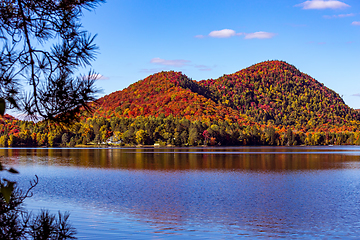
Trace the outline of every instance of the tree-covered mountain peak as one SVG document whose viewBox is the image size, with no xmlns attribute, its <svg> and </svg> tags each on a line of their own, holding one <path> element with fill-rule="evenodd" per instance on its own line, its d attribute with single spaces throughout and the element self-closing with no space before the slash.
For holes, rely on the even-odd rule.
<svg viewBox="0 0 360 240">
<path fill-rule="evenodd" d="M 358 112 L 348 107 L 339 95 L 316 80 L 308 75 L 299 71 L 297 68 L 283 61 L 266 61 L 251 66 L 232 74 L 225 75 L 217 79 L 203 80 L 198 83 L 213 94 L 212 98 L 219 103 L 229 106 L 248 116 L 255 122 L 270 123 L 277 125 L 293 126 L 298 129 L 309 125 L 313 128 L 336 124 L 337 125 L 345 124 L 350 121 L 360 119 Z"/>
<path fill-rule="evenodd" d="M 282 61 L 266 61 L 216 79 L 203 80 L 199 82 L 192 80 L 180 72 L 170 71 L 156 73 L 131 85 L 123 90 L 114 92 L 99 99 L 94 106 L 94 113 L 82 112 L 81 122 L 73 126 L 73 133 L 67 132 L 61 135 L 49 128 L 46 122 L 38 124 L 43 127 L 35 127 L 29 132 L 33 122 L 20 126 L 23 122 L 4 117 L 0 124 L 0 146 L 18 146 L 31 144 L 57 146 L 69 142 L 72 147 L 75 143 L 104 142 L 112 136 L 124 144 L 153 144 L 157 142 L 175 145 L 188 145 L 193 146 L 205 144 L 246 145 L 258 144 L 262 145 L 335 144 L 360 144 L 360 111 L 349 108 L 337 93 L 326 87 L 308 75 L 301 72 L 292 65 Z"/>
<path fill-rule="evenodd" d="M 288 71 L 295 75 L 300 75 L 301 73 L 296 67 L 284 61 L 276 60 L 268 60 L 270 61 L 266 61 L 258 63 L 246 68 L 239 71 L 234 74 L 247 70 L 255 72 L 259 72 L 263 71 L 267 72 L 268 71 L 281 72 Z"/>
<path fill-rule="evenodd" d="M 199 82 L 192 80 L 180 72 L 170 71 L 165 71 L 153 74 L 131 85 L 126 89 L 112 93 L 98 100 L 100 106 L 96 111 L 103 116 L 110 116 L 114 115 L 126 117 L 147 116 L 157 116 L 162 113 L 192 119 L 208 118 L 213 119 L 232 119 L 237 121 L 240 119 L 265 125 L 286 126 L 303 131 L 320 128 L 331 129 L 334 125 L 338 126 L 351 125 L 353 121 L 359 121 L 360 113 L 347 106 L 338 94 L 307 74 L 301 72 L 294 66 L 283 61 L 274 60 L 258 63 L 234 73 L 225 75 L 217 79 L 203 80 Z"/>
<path fill-rule="evenodd" d="M 106 117 L 116 116 L 121 117 L 154 116 L 158 116 L 163 113 L 166 116 L 172 115 L 175 117 L 184 117 L 188 119 L 206 119 L 210 120 L 221 119 L 227 119 L 236 122 L 251 124 L 244 116 L 233 109 L 214 102 L 211 98 L 207 97 L 209 94 L 197 82 L 190 79 L 185 75 L 180 72 L 168 71 L 164 71 L 152 75 L 131 85 L 124 90 L 115 92 L 101 98 L 97 102 L 96 114 Z"/>
</svg>

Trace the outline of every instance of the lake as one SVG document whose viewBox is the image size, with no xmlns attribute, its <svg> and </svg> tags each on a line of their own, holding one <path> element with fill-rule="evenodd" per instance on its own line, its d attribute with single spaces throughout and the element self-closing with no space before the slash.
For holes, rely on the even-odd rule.
<svg viewBox="0 0 360 240">
<path fill-rule="evenodd" d="M 22 148 L 0 149 L 3 164 L 13 167 L 20 171 L 20 175 L 0 174 L 4 177 L 16 180 L 22 188 L 29 186 L 29 182 L 37 174 L 40 180 L 32 198 L 26 200 L 26 208 L 36 212 L 43 207 L 55 213 L 59 210 L 71 212 L 70 221 L 77 230 L 79 239 L 192 239 L 285 238 L 298 239 L 351 238 L 358 239 L 360 235 L 360 147 L 356 146 L 325 147 L 264 147 L 170 148 L 72 148 L 68 149 L 56 148 L 50 149 L 40 148 L 26 149 Z"/>
</svg>

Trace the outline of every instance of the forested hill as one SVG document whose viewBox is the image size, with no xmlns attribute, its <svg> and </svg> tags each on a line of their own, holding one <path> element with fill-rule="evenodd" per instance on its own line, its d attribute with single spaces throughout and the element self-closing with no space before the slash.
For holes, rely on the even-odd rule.
<svg viewBox="0 0 360 240">
<path fill-rule="evenodd" d="M 157 73 L 146 78 L 131 85 L 126 89 L 112 93 L 99 99 L 96 106 L 98 114 L 105 117 L 113 116 L 118 117 L 126 117 L 133 118 L 139 116 L 158 116 L 162 114 L 167 117 L 171 114 L 176 117 L 184 117 L 190 120 L 207 120 L 209 121 L 221 119 L 244 124 L 255 124 L 248 120 L 246 116 L 231 108 L 215 102 L 211 98 L 205 97 L 212 95 L 195 82 L 188 78 L 180 72 L 169 71 Z"/>
<path fill-rule="evenodd" d="M 200 81 L 199 84 L 212 92 L 214 99 L 226 106 L 229 106 L 248 116 L 254 121 L 264 123 L 270 122 L 276 125 L 292 126 L 297 129 L 309 127 L 326 127 L 330 125 L 334 125 L 338 126 L 351 124 L 351 121 L 359 120 L 360 116 L 359 112 L 347 106 L 339 95 L 316 80 L 308 75 L 301 72 L 293 66 L 282 61 L 266 61 L 252 66 L 232 74 L 226 75 L 214 80 L 213 79 Z"/>
<path fill-rule="evenodd" d="M 283 61 L 265 61 L 244 69 L 233 74 L 225 75 L 217 79 L 204 80 L 197 82 L 190 79 L 180 72 L 161 72 L 148 77 L 131 85 L 126 89 L 112 93 L 98 100 L 97 114 L 107 117 L 113 116 L 120 117 L 155 116 L 162 114 L 166 116 L 171 114 L 176 117 L 184 117 L 191 120 L 201 119 L 216 120 L 229 120 L 241 123 L 267 125 L 290 128 L 305 132 L 309 130 L 322 131 L 346 126 L 353 130 L 360 119 L 360 112 L 348 107 L 339 95 L 308 75 L 301 72 L 293 66 Z"/>
<path fill-rule="evenodd" d="M 156 143 L 162 145 L 182 146 L 223 145 L 294 145 L 360 144 L 360 111 L 349 108 L 339 95 L 308 75 L 301 72 L 293 66 L 281 61 L 266 61 L 229 75 L 225 75 L 217 79 L 194 81 L 181 73 L 172 71 L 156 73 L 131 85 L 127 88 L 110 94 L 93 103 L 94 112 L 83 111 L 81 121 L 68 126 L 62 126 L 44 121 L 36 123 L 18 120 L 6 115 L 0 119 L 0 146 L 74 146 L 78 144 L 103 144 L 110 141 L 110 144 L 132 146 L 138 144 L 152 145 Z"/>
</svg>

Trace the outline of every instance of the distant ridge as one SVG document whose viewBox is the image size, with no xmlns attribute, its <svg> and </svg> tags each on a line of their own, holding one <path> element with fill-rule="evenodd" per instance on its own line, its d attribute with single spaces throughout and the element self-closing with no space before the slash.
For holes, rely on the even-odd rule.
<svg viewBox="0 0 360 240">
<path fill-rule="evenodd" d="M 150 76 L 131 85 L 124 90 L 115 92 L 101 98 L 97 102 L 98 106 L 97 112 L 105 116 L 131 117 L 144 116 L 158 116 L 163 113 L 166 116 L 171 115 L 181 117 L 185 117 L 192 120 L 201 119 L 207 119 L 211 120 L 220 119 L 227 119 L 232 121 L 236 121 L 240 123 L 250 123 L 246 116 L 231 108 L 215 102 L 210 98 L 204 97 L 211 94 L 196 82 L 191 80 L 180 72 L 169 71 L 157 73 Z"/>
<path fill-rule="evenodd" d="M 301 72 L 292 65 L 282 61 L 267 61 L 256 64 L 232 74 L 228 74 L 216 79 L 196 81 L 192 80 L 180 72 L 169 71 L 156 73 L 133 84 L 121 91 L 117 91 L 103 97 L 92 103 L 93 112 L 81 111 L 78 119 L 70 123 L 52 123 L 48 121 L 31 122 L 18 120 L 8 114 L 0 119 L 0 147 L 23 146 L 58 146 L 62 147 L 110 145 L 123 146 L 232 146 L 257 145 L 264 146 L 323 145 L 360 145 L 360 111 L 348 107 L 337 93 L 317 81 L 310 76 Z"/>
<path fill-rule="evenodd" d="M 181 73 L 172 71 L 156 73 L 131 85 L 126 89 L 112 93 L 99 99 L 96 109 L 96 114 L 107 117 L 115 116 L 120 117 L 157 116 L 161 114 L 167 116 L 171 114 L 175 117 L 185 117 L 191 120 L 202 119 L 235 121 L 245 124 L 268 125 L 289 127 L 302 131 L 307 131 L 311 129 L 330 129 L 334 127 L 345 126 L 354 131 L 360 119 L 360 112 L 347 106 L 338 94 L 308 75 L 301 72 L 295 67 L 283 61 L 275 61 L 267 61 L 256 64 L 232 74 L 225 75 L 217 79 L 202 80 L 198 82 L 190 79 Z"/>
<path fill-rule="evenodd" d="M 266 61 L 254 65 L 233 74 L 225 75 L 217 79 L 205 80 L 198 83 L 206 88 L 214 94 L 213 99 L 218 99 L 218 102 L 238 110 L 239 112 L 247 115 L 254 121 L 263 123 L 272 122 L 276 125 L 295 126 L 299 128 L 306 125 L 319 126 L 323 126 L 337 124 L 343 125 L 360 119 L 359 112 L 347 106 L 339 95 L 316 80 L 308 75 L 301 72 L 293 66 L 283 61 Z"/>
</svg>

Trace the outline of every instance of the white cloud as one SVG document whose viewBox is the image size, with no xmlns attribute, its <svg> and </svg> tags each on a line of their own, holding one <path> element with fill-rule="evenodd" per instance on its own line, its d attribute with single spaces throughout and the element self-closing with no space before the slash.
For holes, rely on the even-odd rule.
<svg viewBox="0 0 360 240">
<path fill-rule="evenodd" d="M 353 20 L 352 25 L 359 26 L 360 26 L 360 21 L 354 21 Z"/>
<path fill-rule="evenodd" d="M 93 74 L 88 76 L 91 78 L 95 78 L 97 80 L 109 80 L 110 78 L 97 73 Z"/>
<path fill-rule="evenodd" d="M 138 72 L 147 73 L 152 73 L 150 74 L 155 73 L 165 70 L 162 68 L 152 68 L 148 69 L 142 69 Z"/>
<path fill-rule="evenodd" d="M 236 36 L 237 35 L 235 31 L 231 29 L 225 29 L 221 30 L 218 30 L 210 32 L 209 35 L 210 37 L 219 38 L 228 38 L 234 36 Z"/>
<path fill-rule="evenodd" d="M 326 8 L 334 9 L 338 9 L 350 7 L 349 5 L 344 3 L 340 1 L 334 0 L 309 0 L 300 4 L 294 5 L 297 7 L 301 7 L 304 9 L 328 9 Z"/>
<path fill-rule="evenodd" d="M 194 67 L 201 71 L 209 71 L 214 70 L 212 69 L 216 67 L 214 66 L 212 67 L 204 65 L 195 65 Z"/>
<path fill-rule="evenodd" d="M 258 31 L 260 32 L 249 33 L 245 33 L 245 39 L 267 39 L 272 38 L 277 34 L 273 33 L 267 32 Z"/>
<path fill-rule="evenodd" d="M 98 80 L 109 80 L 110 78 L 106 76 L 99 74 L 98 75 Z"/>
<path fill-rule="evenodd" d="M 177 60 L 167 60 L 159 58 L 154 58 L 150 60 L 150 62 L 159 65 L 168 66 L 168 69 L 170 69 L 170 67 L 180 67 L 185 66 L 194 68 L 200 71 L 212 71 L 215 67 L 216 69 L 216 65 L 211 66 L 207 65 L 197 64 L 191 63 L 191 61 L 187 60 L 181 60 L 183 59 Z M 147 68 L 141 69 L 138 71 L 142 72 L 147 73 L 152 73 L 159 72 L 164 70 L 164 67 L 159 67 L 161 68 Z M 165 69 L 167 69 L 166 66 Z"/>
<path fill-rule="evenodd" d="M 346 14 L 332 15 L 325 15 L 322 17 L 329 19 L 334 18 L 338 18 L 351 17 L 356 15 L 353 13 L 348 13 L 350 14 Z"/>
<path fill-rule="evenodd" d="M 177 60 L 167 60 L 159 58 L 154 58 L 149 62 L 156 64 L 168 66 L 179 67 L 183 67 L 181 66 L 188 65 L 186 64 L 191 62 L 188 60 L 179 59 Z"/>
<path fill-rule="evenodd" d="M 210 37 L 217 38 L 229 38 L 235 36 L 239 36 L 244 35 L 244 39 L 266 39 L 273 38 L 273 37 L 278 34 L 268 32 L 258 31 L 260 32 L 248 33 L 236 33 L 234 30 L 230 29 L 225 29 L 221 30 L 218 30 L 210 32 L 208 36 Z M 194 37 L 199 38 L 203 38 L 206 36 L 201 35 L 197 35 Z"/>
</svg>

